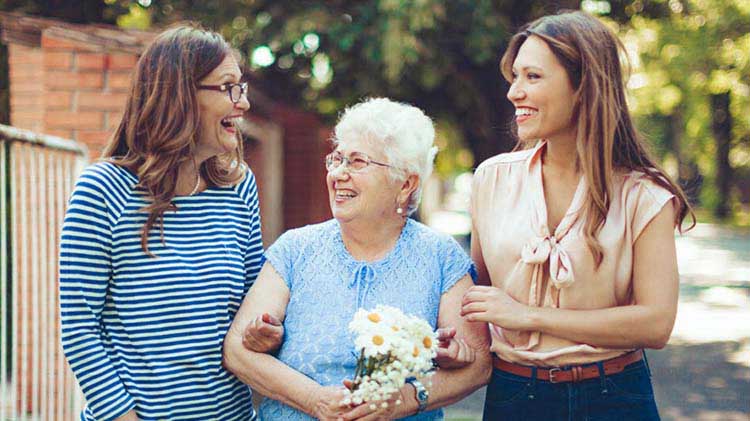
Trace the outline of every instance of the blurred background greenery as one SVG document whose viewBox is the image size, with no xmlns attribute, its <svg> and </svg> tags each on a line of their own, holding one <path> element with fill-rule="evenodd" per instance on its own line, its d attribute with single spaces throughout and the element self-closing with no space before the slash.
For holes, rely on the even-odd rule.
<svg viewBox="0 0 750 421">
<path fill-rule="evenodd" d="M 152 30 L 183 20 L 193 20 L 222 33 L 244 56 L 253 86 L 275 100 L 311 110 L 333 123 L 340 110 L 366 96 L 387 96 L 419 106 L 437 121 L 440 152 L 436 172 L 445 180 L 455 180 L 490 156 L 511 149 L 515 142 L 510 125 L 513 109 L 505 97 L 507 86 L 497 67 L 510 35 L 523 23 L 563 8 L 585 10 L 598 15 L 619 34 L 627 49 L 632 71 L 628 82 L 631 108 L 641 129 L 670 173 L 681 181 L 699 211 L 700 220 L 717 220 L 737 226 L 750 226 L 750 5 L 748 0 L 559 1 L 513 0 L 343 0 L 316 1 L 248 0 L 138 0 L 93 0 L 71 1 L 49 0 L 0 0 L 0 10 L 63 18 L 71 22 L 115 24 L 122 27 Z M 0 45 L 0 123 L 8 123 L 6 50 Z"/>
</svg>

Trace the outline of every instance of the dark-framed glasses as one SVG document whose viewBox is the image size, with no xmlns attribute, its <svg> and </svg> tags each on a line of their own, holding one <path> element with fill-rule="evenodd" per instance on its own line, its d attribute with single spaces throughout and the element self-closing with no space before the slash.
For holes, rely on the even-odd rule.
<svg viewBox="0 0 750 421">
<path fill-rule="evenodd" d="M 330 172 L 335 170 L 343 164 L 345 169 L 354 172 L 358 172 L 363 170 L 371 164 L 374 164 L 380 166 L 393 168 L 393 166 L 388 164 L 375 161 L 371 159 L 368 155 L 359 152 L 355 152 L 349 155 L 349 157 L 344 156 L 341 152 L 335 151 L 325 156 L 325 161 L 326 169 Z"/>
<path fill-rule="evenodd" d="M 226 83 L 219 85 L 198 85 L 198 89 L 219 91 L 222 92 L 227 92 L 231 101 L 235 104 L 240 102 L 242 96 L 246 94 L 248 86 L 248 82 L 242 82 L 240 83 Z"/>
</svg>

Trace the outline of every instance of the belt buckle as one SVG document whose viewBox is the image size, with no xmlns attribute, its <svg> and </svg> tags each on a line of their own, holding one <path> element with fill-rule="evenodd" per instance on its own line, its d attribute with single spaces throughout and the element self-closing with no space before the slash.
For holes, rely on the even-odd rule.
<svg viewBox="0 0 750 421">
<path fill-rule="evenodd" d="M 550 383 L 558 383 L 558 382 L 555 377 L 556 375 L 562 371 L 562 369 L 558 368 L 553 368 L 549 370 L 549 379 Z"/>
</svg>

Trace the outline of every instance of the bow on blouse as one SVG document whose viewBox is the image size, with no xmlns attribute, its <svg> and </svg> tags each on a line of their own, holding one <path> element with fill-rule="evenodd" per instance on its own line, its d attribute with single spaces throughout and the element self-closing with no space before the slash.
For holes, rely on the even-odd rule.
<svg viewBox="0 0 750 421">
<path fill-rule="evenodd" d="M 357 291 L 357 308 L 361 308 L 363 306 L 365 298 L 375 278 L 376 272 L 370 265 L 362 263 L 358 265 L 348 286 L 350 288 L 356 287 Z"/>
<path fill-rule="evenodd" d="M 521 256 L 523 261 L 528 264 L 541 265 L 549 259 L 550 263 L 549 267 L 550 277 L 555 287 L 559 289 L 563 288 L 573 283 L 574 279 L 571 262 L 569 256 L 566 251 L 558 242 L 554 235 L 549 235 L 544 237 L 535 237 L 523 247 Z"/>
</svg>

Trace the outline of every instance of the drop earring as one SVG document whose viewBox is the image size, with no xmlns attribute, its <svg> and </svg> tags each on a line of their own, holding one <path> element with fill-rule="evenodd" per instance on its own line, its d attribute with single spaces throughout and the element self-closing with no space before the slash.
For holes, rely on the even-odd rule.
<svg viewBox="0 0 750 421">
<path fill-rule="evenodd" d="M 400 207 L 399 206 L 396 210 L 396 212 L 398 215 L 402 215 L 403 213 L 403 209 Z"/>
</svg>

